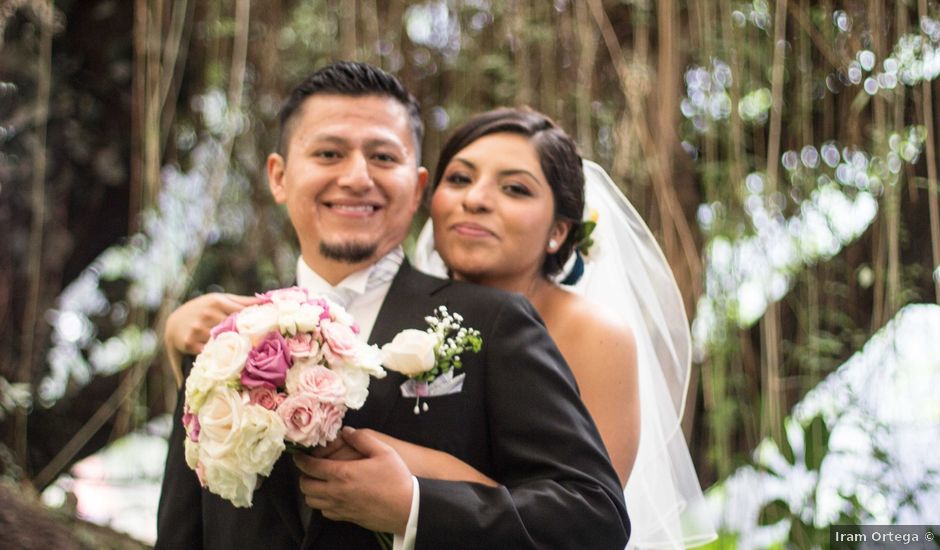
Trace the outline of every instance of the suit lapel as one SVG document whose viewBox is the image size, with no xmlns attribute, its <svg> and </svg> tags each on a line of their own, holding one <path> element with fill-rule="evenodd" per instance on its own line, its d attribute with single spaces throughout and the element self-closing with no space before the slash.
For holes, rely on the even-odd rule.
<svg viewBox="0 0 940 550">
<path fill-rule="evenodd" d="M 427 327 L 424 317 L 431 314 L 436 306 L 448 304 L 439 300 L 435 303 L 433 293 L 449 285 L 451 281 L 435 279 L 416 272 L 405 258 L 384 299 L 368 342 L 380 346 L 391 341 L 397 333 L 405 328 L 423 329 Z M 406 379 L 403 375 L 389 371 L 384 379 L 372 379 L 369 388 L 369 395 L 362 409 L 347 412 L 343 424 L 355 427 L 366 426 L 381 431 L 393 407 L 399 398 L 399 386 Z M 302 549 L 313 548 L 317 538 L 322 531 L 324 519 L 320 511 L 314 510 L 307 528 Z"/>
<path fill-rule="evenodd" d="M 405 259 L 394 280 L 381 307 L 369 339 L 370 344 L 382 345 L 391 341 L 397 333 L 406 328 L 423 329 L 427 328 L 425 317 L 432 314 L 437 306 L 447 304 L 433 296 L 440 289 L 449 285 L 450 281 L 432 278 L 416 272 Z M 355 427 L 368 426 L 381 431 L 393 407 L 400 398 L 399 387 L 406 379 L 403 375 L 389 370 L 385 378 L 371 381 L 369 390 L 370 395 L 362 409 L 347 413 L 348 424 Z"/>
<path fill-rule="evenodd" d="M 431 314 L 434 307 L 442 304 L 434 302 L 433 294 L 452 283 L 451 281 L 434 278 L 415 271 L 406 259 L 402 264 L 381 306 L 368 343 L 381 345 L 390 342 L 396 334 L 405 328 L 426 328 L 425 317 Z"/>
</svg>

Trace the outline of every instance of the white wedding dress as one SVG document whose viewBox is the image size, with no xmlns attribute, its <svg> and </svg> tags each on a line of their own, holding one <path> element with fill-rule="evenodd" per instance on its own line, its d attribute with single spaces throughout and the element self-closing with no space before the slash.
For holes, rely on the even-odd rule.
<svg viewBox="0 0 940 550">
<path fill-rule="evenodd" d="M 586 216 L 596 212 L 597 224 L 592 236 L 595 243 L 587 261 L 579 262 L 574 255 L 566 268 L 584 272 L 571 288 L 586 298 L 615 313 L 633 329 L 636 338 L 641 419 L 641 435 L 637 457 L 625 489 L 625 496 L 633 533 L 627 548 L 679 549 L 702 545 L 717 538 L 681 428 L 691 362 L 691 341 L 688 321 L 676 282 L 659 246 L 640 216 L 600 166 L 584 160 Z M 432 225 L 430 219 L 421 231 L 415 251 L 415 266 L 423 271 L 446 277 L 446 266 L 434 250 Z M 566 279 L 567 273 L 557 277 L 559 281 Z"/>
</svg>

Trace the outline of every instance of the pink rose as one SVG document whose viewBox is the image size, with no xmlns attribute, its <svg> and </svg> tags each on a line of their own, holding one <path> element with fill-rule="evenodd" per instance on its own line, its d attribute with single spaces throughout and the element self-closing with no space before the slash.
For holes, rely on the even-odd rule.
<svg viewBox="0 0 940 550">
<path fill-rule="evenodd" d="M 321 420 L 319 432 L 320 438 L 319 445 L 325 445 L 335 439 L 341 427 L 347 409 L 344 405 L 338 404 L 321 403 Z"/>
<path fill-rule="evenodd" d="M 289 395 L 277 411 L 287 427 L 285 438 L 298 444 L 309 447 L 326 444 L 335 439 L 340 428 L 346 411 L 346 406 L 322 403 L 312 394 L 301 393 L 293 395 Z"/>
<path fill-rule="evenodd" d="M 303 358 L 316 356 L 319 351 L 319 345 L 317 340 L 313 334 L 308 332 L 301 332 L 290 338 L 286 339 L 287 345 L 293 358 Z"/>
<path fill-rule="evenodd" d="M 262 295 L 262 298 L 275 303 L 288 301 L 290 302 L 303 303 L 308 301 L 308 295 L 307 290 L 302 287 L 295 286 L 286 288 L 273 290 Z"/>
<path fill-rule="evenodd" d="M 311 394 L 323 403 L 344 403 L 346 399 L 346 388 L 342 377 L 337 373 L 323 366 L 314 364 L 297 365 L 288 372 L 285 382 L 289 394 L 302 393 Z"/>
<path fill-rule="evenodd" d="M 323 321 L 320 328 L 321 334 L 327 345 L 324 350 L 328 359 L 332 362 L 338 359 L 340 360 L 354 357 L 356 348 L 358 341 L 356 335 L 349 326 L 341 323 L 327 321 Z"/>
<path fill-rule="evenodd" d="M 214 338 L 220 334 L 226 332 L 237 332 L 236 321 L 237 313 L 232 313 L 223 321 L 211 329 L 210 333 L 212 338 Z"/>
<path fill-rule="evenodd" d="M 187 435 L 191 441 L 198 442 L 201 427 L 197 415 L 194 414 L 187 408 L 183 415 L 182 420 Z"/>
<path fill-rule="evenodd" d="M 277 406 L 284 400 L 284 395 L 264 386 L 253 388 L 249 391 L 249 401 L 251 404 L 255 404 L 269 410 L 276 410 Z"/>
<path fill-rule="evenodd" d="M 241 375 L 241 384 L 249 389 L 263 386 L 273 389 L 283 386 L 286 374 L 292 363 L 291 357 L 286 341 L 278 332 L 272 331 L 256 346 L 249 352 L 247 361 Z"/>
</svg>

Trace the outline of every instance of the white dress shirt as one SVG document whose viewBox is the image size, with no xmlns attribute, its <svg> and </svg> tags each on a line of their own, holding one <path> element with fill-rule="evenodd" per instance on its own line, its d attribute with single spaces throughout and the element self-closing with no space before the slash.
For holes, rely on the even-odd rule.
<svg viewBox="0 0 940 550">
<path fill-rule="evenodd" d="M 398 246 L 374 264 L 347 276 L 334 287 L 307 265 L 302 256 L 298 257 L 297 268 L 297 284 L 313 293 L 326 295 L 345 308 L 353 316 L 360 329 L 359 338 L 367 343 L 380 309 L 391 285 L 392 280 L 399 269 L 404 258 L 403 248 Z M 394 535 L 393 550 L 413 550 L 416 538 L 419 497 L 419 486 L 416 478 L 412 475 L 413 487 L 412 500 L 405 535 Z M 304 513 L 304 524 L 309 515 Z"/>
</svg>

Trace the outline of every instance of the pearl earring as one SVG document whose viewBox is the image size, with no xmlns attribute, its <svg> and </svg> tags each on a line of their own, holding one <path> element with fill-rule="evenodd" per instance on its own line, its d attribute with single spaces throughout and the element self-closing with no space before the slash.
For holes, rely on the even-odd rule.
<svg viewBox="0 0 940 550">
<path fill-rule="evenodd" d="M 550 239 L 549 244 L 549 251 L 553 253 L 557 250 L 558 246 L 558 242 L 554 239 Z"/>
</svg>

